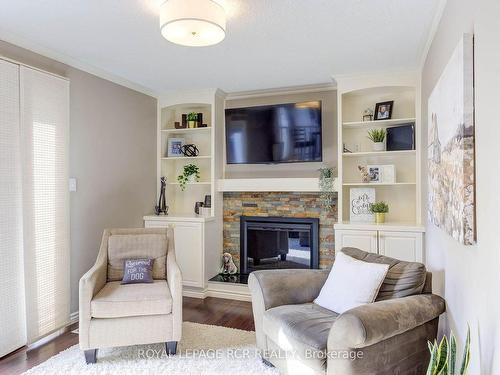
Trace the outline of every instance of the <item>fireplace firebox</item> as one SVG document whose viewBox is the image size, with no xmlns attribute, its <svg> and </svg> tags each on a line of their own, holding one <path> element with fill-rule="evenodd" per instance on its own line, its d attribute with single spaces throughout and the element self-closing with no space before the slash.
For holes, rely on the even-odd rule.
<svg viewBox="0 0 500 375">
<path fill-rule="evenodd" d="M 313 269 L 319 268 L 319 219 L 315 218 L 240 216 L 240 273 L 248 274 L 255 270 L 274 269 L 294 269 L 298 268 Z"/>
</svg>

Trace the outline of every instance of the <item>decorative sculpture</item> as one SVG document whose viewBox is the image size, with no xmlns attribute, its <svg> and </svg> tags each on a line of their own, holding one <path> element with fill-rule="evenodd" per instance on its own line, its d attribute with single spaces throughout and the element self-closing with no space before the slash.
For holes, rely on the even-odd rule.
<svg viewBox="0 0 500 375">
<path fill-rule="evenodd" d="M 364 110 L 363 115 L 363 121 L 371 121 L 373 120 L 373 116 L 374 112 L 373 109 L 369 108 L 368 108 Z"/>
<path fill-rule="evenodd" d="M 168 215 L 168 207 L 166 204 L 165 192 L 166 184 L 166 180 L 165 176 L 160 178 L 161 185 L 159 201 L 157 206 L 155 206 L 155 214 L 158 215 Z"/>
<path fill-rule="evenodd" d="M 232 258 L 232 254 L 225 252 L 222 257 L 223 263 L 223 264 L 219 272 L 219 274 L 226 275 L 230 275 L 237 274 L 238 270 Z"/>
<path fill-rule="evenodd" d="M 195 144 L 185 144 L 180 149 L 182 154 L 186 157 L 195 157 L 199 155 L 199 151 Z"/>
<path fill-rule="evenodd" d="M 368 183 L 370 182 L 370 178 L 368 170 L 369 169 L 365 166 L 358 165 L 358 169 L 361 174 L 363 184 L 364 183 Z"/>
</svg>

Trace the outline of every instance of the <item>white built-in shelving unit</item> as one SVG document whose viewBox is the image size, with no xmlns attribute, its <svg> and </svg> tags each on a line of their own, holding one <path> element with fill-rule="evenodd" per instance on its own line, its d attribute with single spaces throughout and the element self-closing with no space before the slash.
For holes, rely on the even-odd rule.
<svg viewBox="0 0 500 375">
<path fill-rule="evenodd" d="M 221 148 L 215 146 L 222 144 L 224 130 L 224 93 L 216 89 L 180 91 L 167 95 L 161 96 L 158 101 L 157 163 L 158 197 L 160 193 L 160 177 L 166 177 L 166 202 L 169 207 L 168 216 L 145 215 L 143 219 L 145 227 L 153 228 L 173 226 L 174 230 L 176 256 L 183 275 L 184 295 L 194 297 L 203 297 L 206 290 L 208 279 L 216 275 L 220 266 L 222 243 L 222 194 L 216 190 L 216 182 L 222 177 Z M 194 157 L 168 156 L 168 144 L 170 138 L 182 138 L 185 144 L 195 144 L 199 151 L 199 155 Z M 177 179 L 186 164 L 196 164 L 200 170 L 200 181 L 188 183 L 186 189 L 182 190 Z M 203 122 L 207 127 L 176 129 L 175 122 L 182 123 L 182 115 L 190 112 L 203 113 Z M 197 215 L 194 211 L 196 202 L 203 202 L 207 195 L 211 196 L 210 214 L 206 216 Z"/>
<path fill-rule="evenodd" d="M 344 79 L 338 79 L 338 115 L 339 183 L 342 187 L 339 192 L 339 222 L 349 223 L 350 195 L 350 189 L 354 187 L 373 187 L 376 191 L 376 201 L 385 200 L 391 207 L 386 219 L 391 223 L 412 224 L 420 224 L 420 132 L 419 123 L 417 119 L 417 85 L 416 78 L 411 74 L 406 75 L 381 75 L 379 79 L 372 77 L 360 77 Z M 405 124 L 415 124 L 415 149 L 399 151 L 373 151 L 371 142 L 366 135 L 369 129 L 384 129 Z M 358 169 L 358 165 L 383 165 L 390 164 L 395 166 L 397 180 L 393 183 L 363 183 Z M 374 109 L 375 103 L 394 100 L 392 118 L 388 120 L 362 121 L 363 111 L 367 108 Z M 350 151 L 344 153 L 344 146 Z"/>
<path fill-rule="evenodd" d="M 167 203 L 170 207 L 169 216 L 192 214 L 194 217 L 194 206 L 197 201 L 204 201 L 204 196 L 214 194 L 213 185 L 214 178 L 213 171 L 213 153 L 214 147 L 212 134 L 213 126 L 212 103 L 195 102 L 174 104 L 170 105 L 167 101 L 160 109 L 159 132 L 159 177 L 164 176 L 167 180 L 167 187 L 166 191 Z M 168 143 L 170 138 L 182 138 L 186 144 L 195 144 L 199 151 L 199 155 L 195 157 L 173 156 L 168 156 Z M 176 177 L 181 174 L 183 167 L 188 164 L 196 164 L 200 170 L 200 181 L 188 183 L 186 190 L 182 191 Z M 175 122 L 181 123 L 182 114 L 186 114 L 190 112 L 203 113 L 203 121 L 208 127 L 177 129 L 173 126 Z"/>
<path fill-rule="evenodd" d="M 335 226 L 336 232 L 336 248 L 340 249 L 344 246 L 353 246 L 382 254 L 409 260 L 422 260 L 423 228 L 421 224 L 421 179 L 420 166 L 421 154 L 420 105 L 418 97 L 418 81 L 415 72 L 404 73 L 337 77 L 338 135 L 338 165 L 339 177 L 338 222 Z M 386 201 L 390 208 L 385 224 L 350 222 L 350 188 L 368 187 L 375 188 L 376 201 Z M 415 124 L 415 149 L 400 151 L 373 151 L 372 143 L 366 135 L 369 129 L 384 129 L 405 124 Z M 396 179 L 394 183 L 364 183 L 357 165 L 395 165 Z M 368 108 L 374 109 L 376 102 L 394 101 L 392 118 L 388 120 L 363 121 L 363 111 Z M 400 253 L 398 249 L 404 249 L 405 253 Z M 344 146 L 350 151 L 344 152 Z"/>
</svg>

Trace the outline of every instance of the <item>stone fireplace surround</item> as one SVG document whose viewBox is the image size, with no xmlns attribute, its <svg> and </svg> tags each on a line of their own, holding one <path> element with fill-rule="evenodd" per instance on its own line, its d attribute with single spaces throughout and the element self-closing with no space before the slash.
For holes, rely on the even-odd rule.
<svg viewBox="0 0 500 375">
<path fill-rule="evenodd" d="M 319 193 L 291 192 L 225 192 L 223 196 L 223 241 L 224 251 L 231 253 L 236 264 L 239 268 L 240 244 L 240 216 L 265 216 L 308 218 L 319 218 L 320 222 L 319 237 L 319 268 L 328 268 L 334 261 L 334 224 L 337 220 L 337 204 L 329 212 L 322 207 L 319 197 Z"/>
</svg>

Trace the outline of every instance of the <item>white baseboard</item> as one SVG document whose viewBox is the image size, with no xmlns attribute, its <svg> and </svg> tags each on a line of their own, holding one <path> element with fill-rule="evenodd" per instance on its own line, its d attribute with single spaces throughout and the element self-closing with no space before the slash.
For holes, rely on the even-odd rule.
<svg viewBox="0 0 500 375">
<path fill-rule="evenodd" d="M 79 313 L 77 310 L 76 312 L 72 312 L 70 315 L 70 318 L 69 325 L 76 323 L 79 321 Z"/>
<path fill-rule="evenodd" d="M 186 287 L 184 287 L 183 290 L 183 296 L 188 297 L 195 298 L 199 298 L 203 299 L 206 298 L 206 290 L 196 290 L 186 289 Z"/>
<path fill-rule="evenodd" d="M 207 297 L 211 297 L 227 299 L 243 301 L 251 302 L 251 296 L 227 291 L 215 291 L 208 289 L 206 295 Z"/>
<path fill-rule="evenodd" d="M 244 284 L 237 284 L 221 282 L 208 282 L 207 296 L 221 298 L 237 300 L 246 301 L 250 301 L 251 297 L 248 285 Z"/>
<path fill-rule="evenodd" d="M 207 297 L 211 297 L 244 301 L 251 301 L 251 297 L 250 292 L 246 284 L 238 284 L 218 282 L 208 282 L 208 285 L 206 289 L 183 287 L 183 296 L 203 299 Z"/>
</svg>

